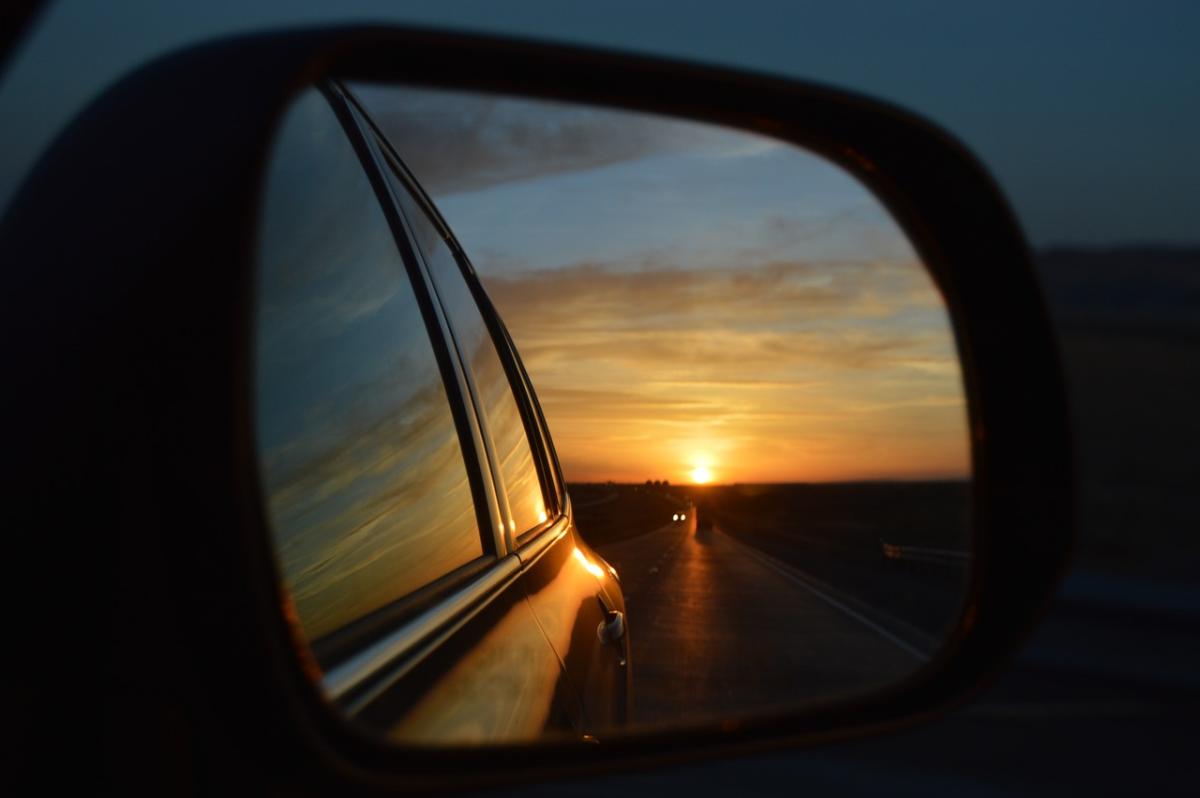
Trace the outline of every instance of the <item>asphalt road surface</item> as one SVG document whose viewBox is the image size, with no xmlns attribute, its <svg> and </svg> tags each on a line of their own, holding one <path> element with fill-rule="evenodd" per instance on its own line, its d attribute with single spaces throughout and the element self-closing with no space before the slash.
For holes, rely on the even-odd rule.
<svg viewBox="0 0 1200 798">
<path fill-rule="evenodd" d="M 891 623 L 888 617 L 713 527 L 697 529 L 694 514 L 684 522 L 674 523 L 637 537 L 595 547 L 619 572 L 627 604 L 633 649 L 634 720 L 639 724 L 668 724 L 705 719 L 727 719 L 887 684 L 908 674 L 925 662 L 932 648 L 931 642 Z"/>
</svg>

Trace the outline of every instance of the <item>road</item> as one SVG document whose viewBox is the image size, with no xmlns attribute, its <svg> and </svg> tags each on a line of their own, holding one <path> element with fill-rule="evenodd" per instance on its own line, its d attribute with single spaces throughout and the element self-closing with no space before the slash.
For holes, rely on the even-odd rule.
<svg viewBox="0 0 1200 798">
<path fill-rule="evenodd" d="M 681 721 L 733 717 L 889 683 L 913 671 L 927 659 L 928 643 L 890 625 L 883 615 L 807 577 L 803 573 L 713 528 L 697 529 L 693 515 L 685 522 L 671 524 L 635 538 L 595 547 L 619 572 L 627 604 L 633 647 L 634 713 L 637 724 L 677 723 Z"/>
</svg>

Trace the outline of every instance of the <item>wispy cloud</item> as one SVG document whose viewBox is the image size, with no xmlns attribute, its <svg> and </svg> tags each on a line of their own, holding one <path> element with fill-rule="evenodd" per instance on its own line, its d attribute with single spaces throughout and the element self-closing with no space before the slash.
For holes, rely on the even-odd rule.
<svg viewBox="0 0 1200 798">
<path fill-rule="evenodd" d="M 644 261 L 636 265 L 584 263 L 554 269 L 485 274 L 484 281 L 511 329 L 539 391 L 570 477 L 585 478 L 679 477 L 690 459 L 709 456 L 737 478 L 771 480 L 963 474 L 967 468 L 965 412 L 957 360 L 944 309 L 922 268 L 914 262 L 811 263 L 774 261 L 726 268 L 694 269 Z"/>
<path fill-rule="evenodd" d="M 851 262 L 812 262 L 796 260 L 769 260 L 698 269 L 690 268 L 660 256 L 651 256 L 634 263 L 581 262 L 548 269 L 522 271 L 509 266 L 501 272 L 479 263 L 491 290 L 502 294 L 514 307 L 521 303 L 536 303 L 549 313 L 574 312 L 566 309 L 566 303 L 585 301 L 589 307 L 626 307 L 631 303 L 658 316 L 671 315 L 717 314 L 723 322 L 749 323 L 765 314 L 770 323 L 808 313 L 848 317 L 891 314 L 903 308 L 941 308 L 920 265 L 912 262 L 867 261 Z M 635 323 L 630 313 L 624 326 Z"/>
<path fill-rule="evenodd" d="M 707 125 L 615 110 L 478 93 L 459 93 L 408 87 L 361 85 L 352 87 L 384 133 L 432 195 L 446 195 L 555 174 L 592 169 L 657 153 L 702 150 L 716 157 L 753 157 L 780 145 L 769 138 L 725 130 Z"/>
</svg>

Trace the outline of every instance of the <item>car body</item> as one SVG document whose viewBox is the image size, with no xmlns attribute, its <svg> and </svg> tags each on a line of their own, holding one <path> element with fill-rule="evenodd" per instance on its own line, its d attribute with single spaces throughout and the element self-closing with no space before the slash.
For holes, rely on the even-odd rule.
<svg viewBox="0 0 1200 798">
<path fill-rule="evenodd" d="M 624 600 L 614 572 L 579 537 L 550 434 L 517 351 L 461 247 L 403 162 L 345 87 L 327 82 L 299 93 L 281 124 L 264 194 L 257 297 L 256 408 L 261 470 L 284 595 L 297 646 L 325 694 L 359 725 L 395 740 L 428 744 L 514 742 L 551 735 L 595 738 L 604 729 L 619 727 L 628 715 L 630 667 Z M 357 308 L 336 322 L 323 313 L 330 297 Z"/>
</svg>

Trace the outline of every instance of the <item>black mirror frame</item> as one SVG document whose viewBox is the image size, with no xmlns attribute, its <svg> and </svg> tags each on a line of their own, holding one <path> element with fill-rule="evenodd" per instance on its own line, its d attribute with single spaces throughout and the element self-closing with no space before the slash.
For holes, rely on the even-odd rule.
<svg viewBox="0 0 1200 798">
<path fill-rule="evenodd" d="M 31 531 L 18 554 L 33 563 L 49 558 L 55 531 L 85 528 L 110 536 L 104 546 L 77 538 L 109 570 L 97 591 L 111 611 L 89 639 L 110 663 L 91 686 L 109 712 L 111 733 L 147 740 L 180 717 L 177 747 L 203 740 L 174 775 L 202 771 L 216 782 L 236 774 L 249 785 L 360 792 L 467 786 L 685 760 L 702 756 L 829 740 L 908 724 L 967 699 L 1011 657 L 1042 612 L 1065 570 L 1073 538 L 1071 453 L 1065 399 L 1055 342 L 1022 233 L 994 182 L 965 148 L 924 120 L 875 100 L 790 80 L 572 47 L 410 29 L 340 28 L 229 38 L 179 52 L 140 69 L 97 100 L 49 150 L 17 196 L 0 230 L 3 262 L 20 265 L 4 303 L 7 340 L 21 343 L 12 363 L 39 391 L 17 399 L 17 412 L 32 420 L 15 438 L 13 451 L 31 463 L 30 474 L 8 488 L 18 517 Z M 277 120 L 295 90 L 324 76 L 482 90 L 616 106 L 740 127 L 793 142 L 844 167 L 877 195 L 909 236 L 947 301 L 962 363 L 972 439 L 975 556 L 970 591 L 958 628 L 939 656 L 905 683 L 846 701 L 814 705 L 800 711 L 669 732 L 635 732 L 595 746 L 570 741 L 481 749 L 434 750 L 386 747 L 351 730 L 322 701 L 293 652 L 279 603 L 255 468 L 249 348 L 252 304 L 250 272 L 262 170 Z M 21 707 L 31 746 L 51 745 L 57 732 L 37 696 Z M 62 666 L 25 673 L 39 698 L 72 675 Z M 67 652 L 31 624 L 18 639 Z M 128 677 L 134 656 L 157 664 L 141 683 Z M 168 655 L 131 635 L 155 628 Z M 27 587 L 51 576 L 34 568 Z"/>
</svg>

